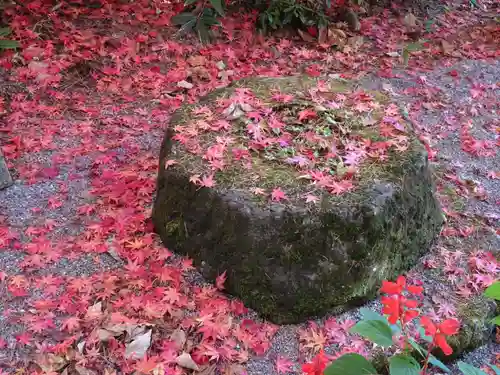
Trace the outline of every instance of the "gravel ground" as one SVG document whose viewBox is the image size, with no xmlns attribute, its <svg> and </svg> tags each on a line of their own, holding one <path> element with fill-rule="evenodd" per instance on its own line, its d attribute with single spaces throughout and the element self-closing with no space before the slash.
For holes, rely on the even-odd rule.
<svg viewBox="0 0 500 375">
<path fill-rule="evenodd" d="M 395 99 L 402 103 L 410 104 L 423 98 L 410 90 L 434 88 L 441 92 L 443 106 L 436 109 L 427 109 L 422 106 L 420 111 L 411 111 L 414 120 L 425 134 L 429 135 L 435 143 L 431 145 L 437 152 L 437 164 L 457 172 L 460 178 L 474 180 L 486 192 L 486 200 L 468 199 L 466 211 L 498 221 L 500 217 L 500 179 L 487 178 L 488 171 L 500 171 L 500 157 L 475 157 L 461 150 L 460 127 L 472 110 L 478 115 L 472 116 L 473 132 L 476 137 L 495 141 L 494 126 L 498 127 L 500 90 L 496 85 L 500 78 L 500 62 L 465 61 L 450 67 L 439 67 L 418 77 L 401 74 L 401 78 L 382 80 L 372 76 L 365 82 L 371 86 L 392 91 Z M 17 180 L 14 185 L 0 192 L 0 214 L 11 229 L 21 232 L 34 223 L 42 223 L 49 218 L 58 224 L 49 235 L 51 239 L 63 240 L 68 236 L 76 235 L 83 229 L 76 214 L 77 208 L 88 201 L 87 194 L 90 184 L 90 164 L 83 156 L 70 165 L 61 165 L 58 175 L 48 180 L 29 185 Z M 276 375 L 275 363 L 277 356 L 284 356 L 294 360 L 302 360 L 299 355 L 298 329 L 303 326 L 289 325 L 280 328 L 273 341 L 272 346 L 265 356 L 251 358 L 247 366 L 248 375 Z M 39 272 L 76 276 L 89 275 L 120 266 L 120 262 L 103 253 L 100 263 L 88 255 L 70 260 L 64 259 Z M 12 336 L 22 328 L 11 324 L 4 314 L 8 308 L 20 312 L 28 308 L 30 299 L 37 298 L 36 294 L 7 304 L 0 290 L 0 300 L 4 302 L 0 306 L 0 336 L 10 340 L 9 345 L 13 348 Z M 25 254 L 18 250 L 11 248 L 0 252 L 0 270 L 10 274 L 19 272 Z M 500 353 L 500 346 L 492 342 L 464 356 L 463 360 L 477 366 L 487 363 L 492 353 Z M 135 142 L 141 145 L 142 150 L 157 154 L 159 149 L 159 135 L 149 134 L 136 137 Z M 61 189 L 61 183 L 69 190 L 65 201 L 57 209 L 47 209 L 48 200 Z M 51 153 L 39 153 L 27 156 L 23 162 L 51 165 Z M 493 234 L 477 245 L 496 251 L 500 250 L 500 237 Z M 471 91 L 477 84 L 488 86 L 477 99 L 471 99 Z M 358 309 L 344 313 L 341 319 L 355 319 L 359 317 Z M 200 283 L 202 278 L 194 271 L 187 279 L 194 283 Z M 425 274 L 423 278 L 440 283 L 433 275 Z M 449 75 L 452 70 L 459 72 L 457 78 Z M 444 131 L 448 133 L 445 138 L 436 137 Z M 79 178 L 68 178 L 73 173 L 77 173 Z M 60 147 L 65 147 L 65 140 L 61 139 Z M 377 307 L 377 301 L 367 307 Z M 4 351 L 3 356 L 11 355 Z M 497 104 L 492 104 L 495 99 Z"/>
</svg>

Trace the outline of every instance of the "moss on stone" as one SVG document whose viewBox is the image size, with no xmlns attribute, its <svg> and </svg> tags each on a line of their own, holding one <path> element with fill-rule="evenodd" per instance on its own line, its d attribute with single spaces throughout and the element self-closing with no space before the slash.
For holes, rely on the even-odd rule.
<svg viewBox="0 0 500 375">
<path fill-rule="evenodd" d="M 483 345 L 490 339 L 494 331 L 494 326 L 491 321 L 495 314 L 496 307 L 494 302 L 480 295 L 469 298 L 460 304 L 457 310 L 457 318 L 461 323 L 460 332 L 456 335 L 448 337 L 447 341 L 453 349 L 453 354 L 449 356 L 445 356 L 439 348 L 433 352 L 438 358 L 446 362 L 452 361 L 464 353 Z"/>
<path fill-rule="evenodd" d="M 442 224 L 441 211 L 433 195 L 433 186 L 425 149 L 411 133 L 408 150 L 403 153 L 390 152 L 385 163 L 367 162 L 361 165 L 357 188 L 340 196 L 324 193 L 318 206 L 307 206 L 299 198 L 310 188 L 308 182 L 297 178 L 299 173 L 293 167 L 258 158 L 252 159 L 252 172 L 231 164 L 216 176 L 217 186 L 211 189 L 199 188 L 189 181 L 190 176 L 207 167 L 198 158 L 187 153 L 174 143 L 172 128 L 191 118 L 194 106 L 186 106 L 174 115 L 161 149 L 157 193 L 153 215 L 156 229 L 167 246 L 190 256 L 206 277 L 213 279 L 222 272 L 227 271 L 226 288 L 264 316 L 277 323 L 296 322 L 334 310 L 338 312 L 372 299 L 383 279 L 392 279 L 415 264 L 427 250 Z M 270 100 L 270 94 L 276 87 L 283 93 L 297 93 L 315 87 L 317 80 L 307 77 L 291 77 L 284 79 L 258 78 L 236 82 L 227 89 L 217 90 L 200 102 L 205 104 L 224 97 L 229 97 L 236 87 L 249 87 L 260 100 Z M 258 187 L 270 189 L 280 186 L 292 198 L 284 204 L 272 203 L 248 192 L 258 179 Z M 365 137 L 380 137 L 374 130 L 349 123 L 349 133 Z M 331 92 L 344 92 L 354 87 L 355 83 L 331 82 Z M 165 160 L 174 158 L 179 162 L 165 170 Z"/>
</svg>

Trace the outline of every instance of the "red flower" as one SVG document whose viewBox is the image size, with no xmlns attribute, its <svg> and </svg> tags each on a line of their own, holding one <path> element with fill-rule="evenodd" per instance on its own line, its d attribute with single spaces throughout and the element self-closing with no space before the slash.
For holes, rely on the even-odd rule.
<svg viewBox="0 0 500 375">
<path fill-rule="evenodd" d="M 326 368 L 328 359 L 325 354 L 323 350 L 321 350 L 312 360 L 311 362 L 306 364 L 302 365 L 302 371 L 307 375 L 323 375 L 323 373 Z"/>
<path fill-rule="evenodd" d="M 384 306 L 382 310 L 384 314 L 388 315 L 388 319 L 389 323 L 394 324 L 396 324 L 400 316 L 400 302 L 398 296 L 393 296 L 395 297 L 383 297 L 382 296 L 381 301 Z"/>
<path fill-rule="evenodd" d="M 422 295 L 423 291 L 424 290 L 422 286 L 412 285 L 407 287 L 408 292 L 409 292 L 415 295 Z"/>
<path fill-rule="evenodd" d="M 460 324 L 458 320 L 454 319 L 448 319 L 444 321 L 438 326 L 438 327 L 440 331 L 446 335 L 453 335 L 458 333 L 460 326 Z"/>
<path fill-rule="evenodd" d="M 442 350 L 445 355 L 450 355 L 453 351 L 449 345 L 446 340 L 446 336 L 454 335 L 459 331 L 460 323 L 455 319 L 448 319 L 437 325 L 429 318 L 424 315 L 421 319 L 421 324 L 423 327 L 427 336 L 433 337 L 433 344 L 437 346 Z"/>
<path fill-rule="evenodd" d="M 388 281 L 383 281 L 381 291 L 384 293 L 391 295 L 398 295 L 402 293 L 406 284 L 406 278 L 403 276 L 399 276 L 397 279 L 396 283 Z"/>
<path fill-rule="evenodd" d="M 407 323 L 418 316 L 419 312 L 416 310 L 412 310 L 418 306 L 418 301 L 406 298 L 403 294 L 404 291 L 417 295 L 421 295 L 423 291 L 422 286 L 412 285 L 407 285 L 405 276 L 399 276 L 395 282 L 383 281 L 381 291 L 389 295 L 381 298 L 381 301 L 384 306 L 382 312 L 388 316 L 388 321 L 392 324 L 396 324 L 399 320 L 403 324 Z"/>
</svg>

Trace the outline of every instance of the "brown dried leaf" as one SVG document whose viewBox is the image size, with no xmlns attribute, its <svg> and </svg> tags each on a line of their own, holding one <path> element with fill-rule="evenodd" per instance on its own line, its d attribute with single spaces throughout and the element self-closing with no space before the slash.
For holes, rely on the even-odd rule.
<svg viewBox="0 0 500 375">
<path fill-rule="evenodd" d="M 339 47 L 343 47 L 347 42 L 347 36 L 343 30 L 332 27 L 328 29 L 327 40 L 326 44 L 330 45 L 335 45 Z"/>
<path fill-rule="evenodd" d="M 411 29 L 412 29 L 416 28 L 418 23 L 418 19 L 410 12 L 406 14 L 403 21 L 405 26 Z"/>
<path fill-rule="evenodd" d="M 184 368 L 191 369 L 196 371 L 200 371 L 198 366 L 194 361 L 189 353 L 185 352 L 184 352 L 176 358 L 176 364 Z"/>
<path fill-rule="evenodd" d="M 444 54 L 450 54 L 455 50 L 454 45 L 445 40 L 441 40 L 440 46 L 443 53 Z"/>
<path fill-rule="evenodd" d="M 170 339 L 176 343 L 178 349 L 182 349 L 184 346 L 186 342 L 186 333 L 181 329 L 176 329 L 175 332 L 174 330 L 170 336 Z"/>
<path fill-rule="evenodd" d="M 62 357 L 55 355 L 51 353 L 47 353 L 49 354 L 38 355 L 35 362 L 43 371 L 48 373 L 58 371 L 62 369 L 68 363 L 66 359 Z"/>
<path fill-rule="evenodd" d="M 97 373 L 92 370 L 86 368 L 78 365 L 75 365 L 75 370 L 78 375 L 97 375 Z"/>
<path fill-rule="evenodd" d="M 326 27 L 320 27 L 318 31 L 318 42 L 321 46 L 322 45 L 327 43 L 328 33 L 328 28 Z"/>
<path fill-rule="evenodd" d="M 214 375 L 217 367 L 215 366 L 217 365 L 208 365 L 204 367 L 200 367 L 200 372 L 196 374 L 198 375 Z"/>
<path fill-rule="evenodd" d="M 102 315 L 102 303 L 100 302 L 98 302 L 88 308 L 87 310 L 86 317 L 87 319 L 92 320 L 98 318 Z"/>
<path fill-rule="evenodd" d="M 315 42 L 315 40 L 313 36 L 306 31 L 305 31 L 298 29 L 297 31 L 299 35 L 302 39 L 303 40 L 310 43 Z"/>
<path fill-rule="evenodd" d="M 245 368 L 242 365 L 233 363 L 233 364 L 227 364 L 224 370 L 223 375 L 244 375 L 247 373 Z"/>
<path fill-rule="evenodd" d="M 151 342 L 152 330 L 150 329 L 144 333 L 135 337 L 131 342 L 126 345 L 125 352 L 125 358 L 130 359 L 142 359 L 145 355 L 150 346 Z"/>
<path fill-rule="evenodd" d="M 188 64 L 189 64 L 194 67 L 201 66 L 205 66 L 207 62 L 207 59 L 203 56 L 199 55 L 197 56 L 192 56 L 187 59 Z"/>
</svg>

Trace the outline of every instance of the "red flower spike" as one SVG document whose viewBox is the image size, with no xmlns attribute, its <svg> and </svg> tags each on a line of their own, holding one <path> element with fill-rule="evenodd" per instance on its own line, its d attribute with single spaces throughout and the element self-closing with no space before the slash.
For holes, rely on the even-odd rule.
<svg viewBox="0 0 500 375">
<path fill-rule="evenodd" d="M 422 316 L 420 322 L 425 331 L 425 335 L 429 336 L 433 336 L 436 334 L 437 330 L 437 328 L 430 318 L 426 316 Z"/>
<path fill-rule="evenodd" d="M 383 281 L 382 283 L 381 292 L 391 295 L 401 294 L 403 290 L 404 286 L 405 285 L 400 283 L 400 278 L 398 278 L 398 282 L 394 283 L 394 282 L 387 281 Z"/>
<path fill-rule="evenodd" d="M 454 319 L 447 319 L 438 325 L 438 328 L 440 332 L 446 335 L 453 335 L 457 333 L 458 333 L 460 327 L 460 323 L 458 320 Z"/>
<path fill-rule="evenodd" d="M 389 315 L 388 319 L 389 323 L 394 324 L 396 324 L 399 318 L 400 314 L 400 302 L 398 298 L 399 297 L 383 297 L 382 296 L 381 301 L 384 306 L 382 310 L 383 314 Z"/>
<path fill-rule="evenodd" d="M 415 300 L 411 300 L 404 298 L 402 302 L 405 307 L 412 308 L 416 308 L 418 306 L 418 302 Z"/>
<path fill-rule="evenodd" d="M 449 345 L 446 340 L 446 338 L 444 334 L 439 333 L 435 336 L 434 341 L 434 343 L 442 350 L 445 355 L 451 355 L 453 352 L 452 348 Z"/>
<path fill-rule="evenodd" d="M 419 313 L 418 311 L 414 310 L 408 310 L 403 313 L 403 318 L 402 316 L 403 323 L 407 323 L 414 319 L 414 318 L 418 317 Z"/>
<path fill-rule="evenodd" d="M 407 291 L 415 295 L 422 295 L 424 290 L 423 287 L 414 285 L 411 285 L 407 287 Z"/>
<path fill-rule="evenodd" d="M 453 351 L 449 344 L 448 344 L 446 340 L 446 336 L 452 335 L 457 333 L 459 329 L 460 325 L 459 321 L 455 319 L 448 319 L 444 321 L 436 326 L 429 317 L 423 316 L 421 319 L 421 325 L 425 328 L 425 335 L 433 337 L 433 344 L 437 346 L 442 350 L 445 355 L 450 355 Z"/>
</svg>

